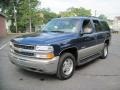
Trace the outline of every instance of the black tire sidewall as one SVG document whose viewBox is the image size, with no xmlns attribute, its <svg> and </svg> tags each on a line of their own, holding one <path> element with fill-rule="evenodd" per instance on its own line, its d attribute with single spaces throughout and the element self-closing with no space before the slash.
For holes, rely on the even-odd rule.
<svg viewBox="0 0 120 90">
<path fill-rule="evenodd" d="M 104 44 L 104 46 L 101 57 L 103 59 L 107 58 L 108 54 L 108 45 L 106 44 Z M 107 49 L 107 55 L 105 57 L 104 50 L 106 47 Z"/>
<path fill-rule="evenodd" d="M 70 53 L 64 53 L 60 58 L 58 65 L 57 75 L 59 79 L 64 80 L 69 78 L 73 75 L 75 68 L 75 57 Z M 63 70 L 63 64 L 67 58 L 70 58 L 73 62 L 73 68 L 72 72 L 68 75 L 66 75 L 64 74 L 62 68 Z"/>
</svg>

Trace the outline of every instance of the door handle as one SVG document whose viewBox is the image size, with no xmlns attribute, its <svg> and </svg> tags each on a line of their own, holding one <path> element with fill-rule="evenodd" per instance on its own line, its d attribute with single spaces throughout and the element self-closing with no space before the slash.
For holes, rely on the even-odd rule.
<svg viewBox="0 0 120 90">
<path fill-rule="evenodd" d="M 80 48 L 82 49 L 87 48 L 84 46 L 82 47 Z"/>
<path fill-rule="evenodd" d="M 90 37 L 87 37 L 83 40 L 87 41 L 90 40 Z"/>
</svg>

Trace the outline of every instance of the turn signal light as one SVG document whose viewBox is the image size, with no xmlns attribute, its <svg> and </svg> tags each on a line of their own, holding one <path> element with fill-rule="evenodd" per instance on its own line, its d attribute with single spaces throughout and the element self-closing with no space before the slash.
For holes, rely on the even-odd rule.
<svg viewBox="0 0 120 90">
<path fill-rule="evenodd" d="M 54 58 L 54 54 L 52 53 L 48 53 L 47 56 L 48 59 L 50 59 Z"/>
</svg>

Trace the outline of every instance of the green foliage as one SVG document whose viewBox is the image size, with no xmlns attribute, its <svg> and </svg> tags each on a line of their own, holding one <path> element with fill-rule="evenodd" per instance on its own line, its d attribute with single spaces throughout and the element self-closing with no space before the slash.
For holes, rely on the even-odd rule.
<svg viewBox="0 0 120 90">
<path fill-rule="evenodd" d="M 36 9 L 35 8 L 37 5 L 38 1 L 36 0 L 30 0 L 30 3 L 29 0 L 20 0 L 19 4 L 17 6 L 17 18 L 18 24 L 17 22 L 18 27 L 18 31 L 19 30 L 22 32 L 24 32 L 25 29 L 29 27 L 29 20 L 31 17 L 32 26 L 33 26 L 37 23 L 34 21 L 37 21 L 37 17 L 35 17 L 36 13 Z"/>
<path fill-rule="evenodd" d="M 42 23 L 44 23 L 44 24 L 51 20 L 53 18 L 57 18 L 59 16 L 56 14 L 57 13 L 51 12 L 49 8 L 47 9 L 43 8 L 43 9 L 39 11 L 39 15 L 40 13 L 42 17 L 41 21 L 42 19 Z"/>
<path fill-rule="evenodd" d="M 37 9 L 38 4 L 40 4 L 39 0 L 19 0 L 19 2 L 16 2 L 16 0 L 12 0 L 12 2 L 10 2 L 10 5 L 6 10 L 7 19 L 12 21 L 10 22 L 12 23 L 10 27 L 11 32 L 15 32 L 15 24 L 14 26 L 15 22 L 15 18 L 14 5 L 17 12 L 16 14 L 17 20 L 17 24 L 18 32 L 26 32 L 26 29 L 30 29 L 29 28 L 30 18 L 32 23 L 32 28 L 34 28 L 37 24 L 38 26 L 43 24 L 46 23 L 53 18 L 58 17 L 58 15 L 57 14 L 50 11 L 50 9 L 44 9 L 44 8 L 40 10 Z"/>
<path fill-rule="evenodd" d="M 5 12 L 5 11 L 8 7 L 10 4 L 10 0 L 0 0 L 0 6 L 1 12 Z"/>
<path fill-rule="evenodd" d="M 107 17 L 103 14 L 102 14 L 98 16 L 100 17 L 98 18 L 105 20 L 107 20 Z"/>
<path fill-rule="evenodd" d="M 87 9 L 80 7 L 81 8 L 77 8 L 71 7 L 72 8 L 68 8 L 67 11 L 61 12 L 60 13 L 61 18 L 62 17 L 73 16 L 91 16 L 91 10 L 85 10 Z"/>
<path fill-rule="evenodd" d="M 39 5 L 39 0 L 10 0 L 9 5 L 8 7 L 7 5 L 4 1 L 4 0 L 3 1 L 0 5 L 2 6 L 2 3 L 7 6 L 1 7 L 5 14 L 6 14 L 7 18 L 7 20 L 11 20 L 11 24 L 10 28 L 13 33 L 15 30 L 13 30 L 15 26 L 15 14 L 16 14 L 17 22 L 18 32 L 21 31 L 19 32 L 24 32 L 27 30 L 25 29 L 29 27 L 29 21 L 31 17 L 32 27 L 36 27 L 34 26 L 40 23 L 39 18 L 37 15 L 38 12 L 37 9 L 36 10 L 38 3 Z M 15 11 L 14 9 L 15 7 Z M 15 12 L 16 9 L 16 13 Z"/>
</svg>

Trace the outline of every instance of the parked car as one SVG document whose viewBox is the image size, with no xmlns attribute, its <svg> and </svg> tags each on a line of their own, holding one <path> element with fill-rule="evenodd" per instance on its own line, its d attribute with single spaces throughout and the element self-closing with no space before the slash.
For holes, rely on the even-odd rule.
<svg viewBox="0 0 120 90">
<path fill-rule="evenodd" d="M 118 34 L 119 32 L 119 31 L 112 29 L 111 28 L 111 33 L 113 33 Z"/>
<path fill-rule="evenodd" d="M 11 62 L 16 65 L 24 69 L 36 72 L 52 74 L 56 74 L 58 78 L 64 80 L 70 78 L 73 74 L 76 66 L 82 65 L 95 59 L 99 57 L 103 59 L 105 59 L 108 55 L 108 48 L 110 44 L 111 39 L 111 35 L 110 30 L 108 24 L 104 21 L 94 17 L 66 17 L 64 18 L 57 18 L 52 20 L 43 28 L 41 32 L 33 34 L 25 35 L 18 37 L 15 38 L 10 41 L 10 50 L 9 57 Z"/>
</svg>

